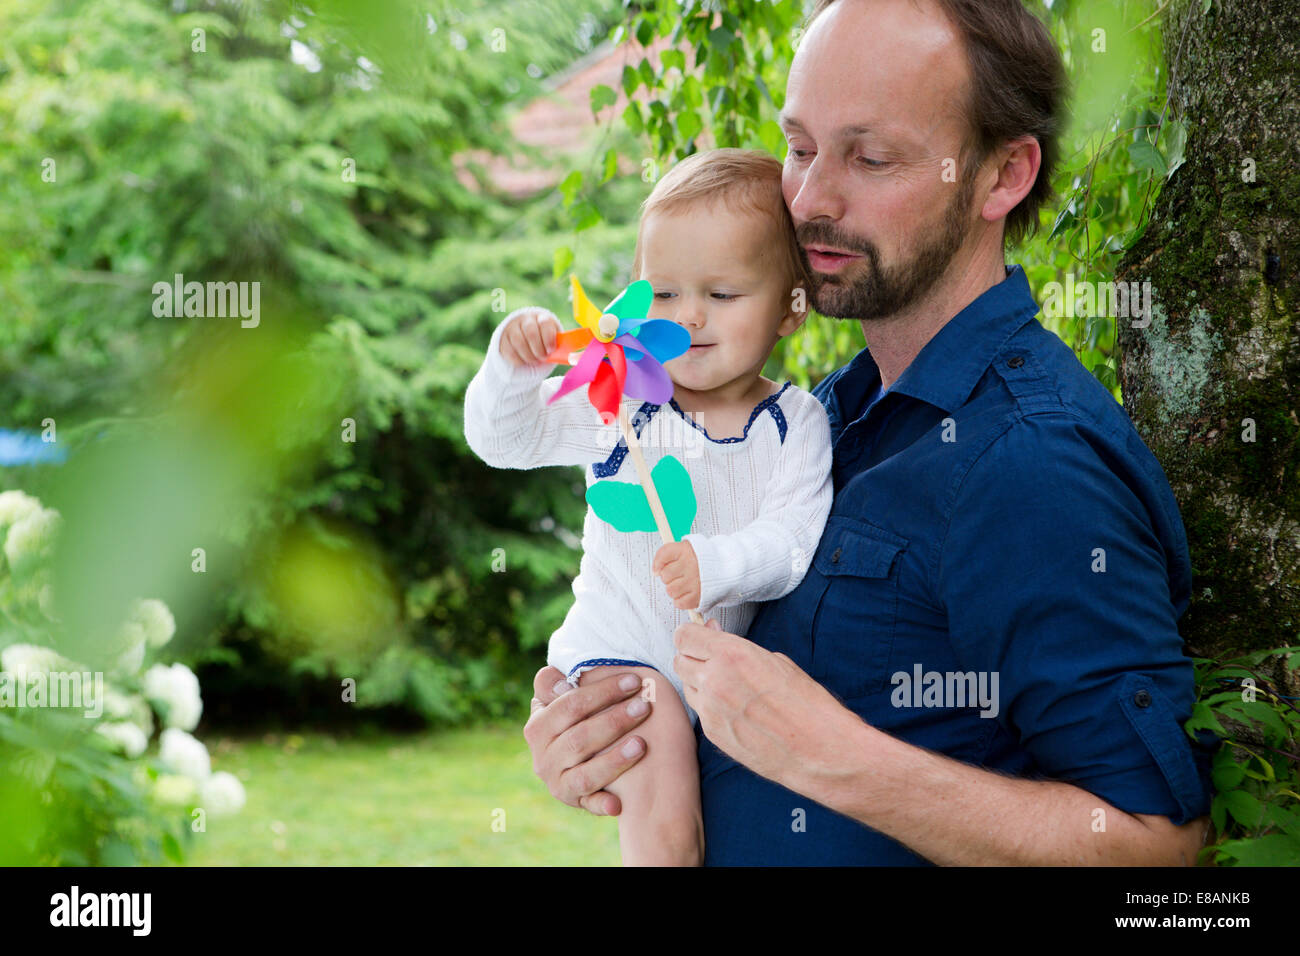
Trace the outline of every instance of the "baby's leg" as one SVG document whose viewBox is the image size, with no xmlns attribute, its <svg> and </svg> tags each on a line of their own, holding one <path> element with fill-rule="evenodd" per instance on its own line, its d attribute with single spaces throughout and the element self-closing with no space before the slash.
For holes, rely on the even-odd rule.
<svg viewBox="0 0 1300 956">
<path fill-rule="evenodd" d="M 626 671 L 635 672 L 654 693 L 650 716 L 635 729 L 648 745 L 644 756 L 606 788 L 620 798 L 622 810 L 618 819 L 622 859 L 624 866 L 698 866 L 703 863 L 704 839 L 700 801 L 696 738 L 682 702 L 672 683 L 655 669 L 647 667 L 598 666 L 580 675 L 579 684 Z"/>
</svg>

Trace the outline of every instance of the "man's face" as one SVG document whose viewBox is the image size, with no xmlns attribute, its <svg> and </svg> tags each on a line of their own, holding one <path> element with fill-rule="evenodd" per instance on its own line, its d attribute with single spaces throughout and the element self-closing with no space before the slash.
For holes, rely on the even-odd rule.
<svg viewBox="0 0 1300 956">
<path fill-rule="evenodd" d="M 899 0 L 839 0 L 816 20 L 800 44 L 790 70 L 781 122 L 789 145 L 783 176 L 783 190 L 812 279 L 811 304 L 822 315 L 856 319 L 887 318 L 914 303 L 942 276 L 973 224 L 974 171 L 964 173 L 960 153 L 971 132 L 964 110 L 969 98 L 969 74 L 959 35 L 936 6 Z"/>
</svg>

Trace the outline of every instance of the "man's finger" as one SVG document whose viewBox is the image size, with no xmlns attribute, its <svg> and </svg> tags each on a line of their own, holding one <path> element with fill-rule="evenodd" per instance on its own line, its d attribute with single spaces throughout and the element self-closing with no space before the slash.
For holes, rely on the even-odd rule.
<svg viewBox="0 0 1300 956">
<path fill-rule="evenodd" d="M 674 630 L 674 644 L 680 655 L 698 660 L 708 660 L 720 634 L 720 627 L 710 627 L 685 621 Z"/>
<path fill-rule="evenodd" d="M 607 748 L 602 753 L 567 770 L 561 775 L 560 782 L 564 802 L 586 807 L 586 801 L 593 799 L 632 765 L 639 761 L 646 751 L 644 741 L 638 737 L 628 737 Z M 609 813 L 601 815 L 616 815 Z"/>
<path fill-rule="evenodd" d="M 548 704 L 558 696 L 555 690 L 558 683 L 565 681 L 565 675 L 558 669 L 552 666 L 547 666 L 538 671 L 534 679 L 534 695 L 544 705 Z"/>
<path fill-rule="evenodd" d="M 645 719 L 648 712 L 637 708 L 635 713 L 627 713 L 627 698 L 635 696 L 641 687 L 640 677 L 633 673 L 612 675 L 569 691 L 529 718 L 524 730 L 533 747 L 535 757 L 541 755 L 556 774 L 578 764 L 609 746 Z M 543 772 L 543 779 L 554 779 Z"/>
</svg>

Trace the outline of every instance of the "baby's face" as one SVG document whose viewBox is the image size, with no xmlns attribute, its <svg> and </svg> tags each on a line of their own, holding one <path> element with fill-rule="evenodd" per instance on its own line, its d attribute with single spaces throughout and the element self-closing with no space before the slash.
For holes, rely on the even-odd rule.
<svg viewBox="0 0 1300 956">
<path fill-rule="evenodd" d="M 673 213 L 653 212 L 643 225 L 641 278 L 651 282 L 655 294 L 649 317 L 670 319 L 691 332 L 691 350 L 663 365 L 675 384 L 696 391 L 710 391 L 745 378 L 756 379 L 778 339 L 796 329 L 804 316 L 794 310 L 794 290 L 788 287 L 782 264 L 783 248 L 775 224 L 753 214 L 727 210 L 719 204 L 716 209 L 694 208 Z"/>
</svg>

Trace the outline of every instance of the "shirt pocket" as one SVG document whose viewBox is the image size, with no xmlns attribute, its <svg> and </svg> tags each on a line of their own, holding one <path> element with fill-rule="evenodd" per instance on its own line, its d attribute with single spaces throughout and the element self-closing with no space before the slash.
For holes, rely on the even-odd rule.
<svg viewBox="0 0 1300 956">
<path fill-rule="evenodd" d="M 832 515 L 828 520 L 812 565 L 825 582 L 812 620 L 812 669 L 809 675 L 841 698 L 854 699 L 880 691 L 887 683 L 887 669 L 895 636 L 899 606 L 898 573 L 899 558 L 909 544 L 906 539 L 866 522 L 849 517 Z"/>
</svg>

